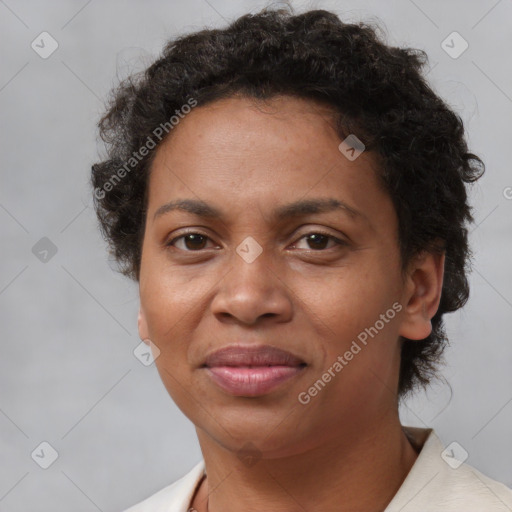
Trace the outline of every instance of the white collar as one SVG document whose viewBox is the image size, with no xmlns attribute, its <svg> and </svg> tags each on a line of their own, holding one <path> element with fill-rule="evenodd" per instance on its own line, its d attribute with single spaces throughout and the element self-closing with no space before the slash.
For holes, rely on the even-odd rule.
<svg viewBox="0 0 512 512">
<path fill-rule="evenodd" d="M 396 494 L 386 508 L 384 512 L 466 512 L 512 512 L 512 490 L 501 483 L 491 479 L 465 463 L 454 469 L 456 459 L 450 460 L 451 450 L 446 451 L 433 429 L 409 427 L 403 426 L 403 430 L 417 450 L 421 450 L 414 464 Z M 201 459 L 190 471 L 177 481 L 124 512 L 189 512 L 190 503 L 200 481 L 205 474 L 204 459 Z"/>
</svg>

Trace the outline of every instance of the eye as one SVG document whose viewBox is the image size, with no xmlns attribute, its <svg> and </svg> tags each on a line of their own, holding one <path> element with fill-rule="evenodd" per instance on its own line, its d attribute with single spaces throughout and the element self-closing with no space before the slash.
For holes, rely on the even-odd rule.
<svg viewBox="0 0 512 512">
<path fill-rule="evenodd" d="M 194 252 L 205 248 L 205 244 L 209 237 L 203 234 L 196 232 L 190 232 L 181 235 L 173 239 L 166 244 L 168 246 L 175 246 L 180 249 L 189 252 Z M 178 247 L 176 241 L 183 241 L 182 247 Z"/>
<path fill-rule="evenodd" d="M 198 232 L 189 232 L 176 237 L 168 242 L 165 246 L 174 246 L 181 250 L 188 252 L 197 252 L 206 248 L 206 242 L 211 239 L 208 236 Z M 315 231 L 305 234 L 298 241 L 305 239 L 307 244 L 310 246 L 305 248 L 314 251 L 320 251 L 334 247 L 326 247 L 331 240 L 334 244 L 334 246 L 340 246 L 347 245 L 347 243 L 329 234 Z M 181 247 L 177 244 L 181 242 Z M 296 247 L 295 243 L 292 247 Z"/>
<path fill-rule="evenodd" d="M 302 236 L 299 240 L 305 239 L 307 244 L 311 246 L 305 249 L 311 249 L 315 251 L 319 251 L 331 248 L 333 247 L 326 247 L 330 240 L 334 242 L 334 246 L 340 246 L 347 245 L 347 243 L 329 234 L 315 231 Z"/>
</svg>

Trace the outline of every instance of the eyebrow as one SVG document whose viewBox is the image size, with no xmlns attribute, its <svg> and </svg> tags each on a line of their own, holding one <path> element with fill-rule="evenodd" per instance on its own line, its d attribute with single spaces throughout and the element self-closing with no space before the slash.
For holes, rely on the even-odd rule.
<svg viewBox="0 0 512 512">
<path fill-rule="evenodd" d="M 362 219 L 369 223 L 368 218 L 361 212 L 357 210 L 340 200 L 333 198 L 312 198 L 314 199 L 300 200 L 287 204 L 278 207 L 271 212 L 272 219 L 282 220 L 319 213 L 327 213 L 333 211 L 340 211 L 344 212 L 354 219 Z M 222 219 L 223 215 L 221 211 L 215 207 L 201 200 L 189 199 L 178 199 L 169 202 L 159 207 L 154 214 L 153 219 L 175 210 L 184 211 L 200 217 L 211 219 Z"/>
</svg>

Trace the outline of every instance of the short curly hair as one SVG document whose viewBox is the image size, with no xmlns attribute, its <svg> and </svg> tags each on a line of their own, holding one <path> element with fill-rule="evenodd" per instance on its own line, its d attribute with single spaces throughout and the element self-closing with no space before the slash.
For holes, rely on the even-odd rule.
<svg viewBox="0 0 512 512">
<path fill-rule="evenodd" d="M 466 184 L 476 181 L 485 171 L 481 158 L 467 151 L 462 120 L 431 89 L 420 71 L 429 58 L 423 50 L 393 47 L 384 43 L 370 23 L 343 23 L 335 13 L 324 10 L 312 10 L 296 15 L 290 6 L 275 9 L 268 7 L 256 14 L 246 14 L 222 29 L 207 29 L 175 38 L 167 43 L 160 58 L 144 71 L 125 79 L 112 91 L 106 112 L 99 122 L 99 131 L 108 151 L 107 159 L 92 166 L 91 184 L 94 188 L 94 205 L 102 232 L 122 274 L 138 281 L 147 208 L 148 179 L 154 155 L 164 137 L 155 137 L 156 127 L 166 127 L 166 133 L 172 134 L 169 120 L 193 100 L 199 106 L 221 99 L 238 96 L 262 100 L 283 94 L 322 102 L 331 107 L 340 139 L 354 132 L 379 162 L 379 181 L 392 199 L 398 218 L 399 242 L 402 270 L 420 251 L 445 252 L 445 273 L 439 308 L 432 320 L 432 332 L 425 340 L 413 341 L 402 337 L 398 395 L 401 399 L 418 386 L 425 387 L 435 376 L 448 340 L 442 318 L 444 314 L 461 308 L 470 296 L 467 275 L 472 254 L 468 242 L 467 224 L 474 221 L 468 201 Z"/>
</svg>

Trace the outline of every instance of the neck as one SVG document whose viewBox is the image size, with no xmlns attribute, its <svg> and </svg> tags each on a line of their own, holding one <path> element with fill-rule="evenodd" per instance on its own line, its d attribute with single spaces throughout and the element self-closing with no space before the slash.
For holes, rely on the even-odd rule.
<svg viewBox="0 0 512 512">
<path fill-rule="evenodd" d="M 266 453 L 262 453 L 262 458 L 253 463 L 241 461 L 236 452 L 225 448 L 211 438 L 203 429 L 196 428 L 205 462 L 207 477 L 193 501 L 193 508 L 200 512 L 228 512 L 238 510 L 253 512 L 268 510 L 279 512 L 289 512 L 299 510 L 321 510 L 325 512 L 356 511 L 367 512 L 383 510 L 394 496 L 416 460 L 417 455 L 403 431 L 397 414 L 384 422 L 379 422 L 379 428 L 369 427 L 364 430 L 351 424 L 348 430 L 340 428 L 337 434 L 318 442 L 307 449 L 287 456 L 268 458 Z"/>
</svg>

